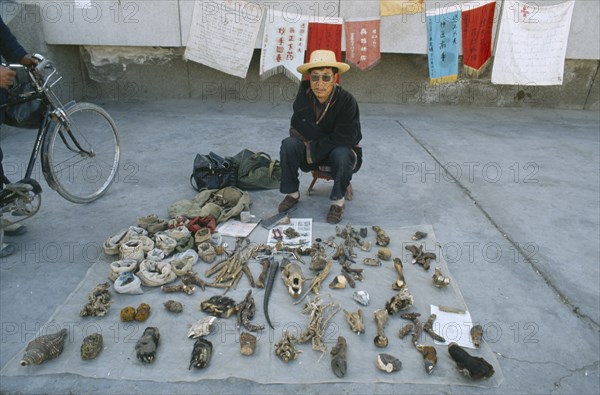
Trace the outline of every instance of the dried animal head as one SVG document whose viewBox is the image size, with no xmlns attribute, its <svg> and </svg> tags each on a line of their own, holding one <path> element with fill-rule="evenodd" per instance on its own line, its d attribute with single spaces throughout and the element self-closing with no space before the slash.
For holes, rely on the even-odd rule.
<svg viewBox="0 0 600 395">
<path fill-rule="evenodd" d="M 298 298 L 301 294 L 304 281 L 302 272 L 302 268 L 296 263 L 289 263 L 283 268 L 281 276 L 285 285 L 288 289 L 288 293 L 294 298 Z"/>
<path fill-rule="evenodd" d="M 30 342 L 27 346 L 24 354 L 20 362 L 20 366 L 27 366 L 33 364 L 40 364 L 47 360 L 56 358 L 62 353 L 64 345 L 64 341 L 68 333 L 67 329 L 62 329 L 61 331 L 56 333 L 37 337 Z"/>
<path fill-rule="evenodd" d="M 357 312 L 355 313 L 344 310 L 344 314 L 347 322 L 349 325 L 351 330 L 356 333 L 360 334 L 365 332 L 364 322 L 363 321 L 362 310 L 359 308 Z"/>
<path fill-rule="evenodd" d="M 208 316 L 198 321 L 190 327 L 188 335 L 189 338 L 196 338 L 208 335 L 211 331 L 213 325 L 217 319 L 216 317 L 212 316 Z"/>
</svg>

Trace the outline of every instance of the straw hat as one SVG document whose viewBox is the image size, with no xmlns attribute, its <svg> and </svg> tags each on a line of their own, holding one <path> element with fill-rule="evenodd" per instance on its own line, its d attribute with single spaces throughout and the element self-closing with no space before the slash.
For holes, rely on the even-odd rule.
<svg viewBox="0 0 600 395">
<path fill-rule="evenodd" d="M 333 51 L 327 50 L 316 50 L 311 53 L 309 62 L 301 65 L 297 67 L 297 71 L 303 74 L 307 73 L 310 69 L 317 68 L 326 67 L 337 68 L 339 75 L 349 70 L 351 68 L 348 64 L 336 61 L 335 54 Z"/>
</svg>

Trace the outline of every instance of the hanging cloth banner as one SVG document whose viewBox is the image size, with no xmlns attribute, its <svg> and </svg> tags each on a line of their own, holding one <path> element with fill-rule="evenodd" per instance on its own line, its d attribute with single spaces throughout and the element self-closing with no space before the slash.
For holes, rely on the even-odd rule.
<svg viewBox="0 0 600 395">
<path fill-rule="evenodd" d="M 424 9 L 424 0 L 380 0 L 380 16 L 388 16 L 404 14 L 413 14 L 422 13 Z"/>
<path fill-rule="evenodd" d="M 380 18 L 367 18 L 365 19 L 345 19 L 345 26 L 346 50 L 346 62 L 354 65 L 361 70 L 366 70 L 375 66 L 380 60 Z"/>
<path fill-rule="evenodd" d="M 285 13 L 270 8 L 265 25 L 264 32 L 260 63 L 260 78 L 265 79 L 283 71 L 287 77 L 295 81 L 299 82 L 303 76 L 295 69 L 304 63 L 304 55 L 307 43 L 308 27 L 308 17 L 287 12 Z"/>
<path fill-rule="evenodd" d="M 475 2 L 463 3 L 462 22 L 462 43 L 464 70 L 465 75 L 476 78 L 486 69 L 491 57 L 492 47 L 492 32 L 496 2 L 495 0 L 491 0 L 487 2 Z"/>
<path fill-rule="evenodd" d="M 461 10 L 445 12 L 441 9 L 436 9 L 426 12 L 428 37 L 428 60 L 429 66 L 430 84 L 438 84 L 454 82 L 458 80 L 458 59 L 460 43 Z"/>
<path fill-rule="evenodd" d="M 212 0 L 208 2 L 196 0 L 189 37 L 184 54 L 185 59 L 191 60 L 221 71 L 245 79 L 251 59 L 262 20 L 262 9 L 257 5 L 240 0 Z"/>
<path fill-rule="evenodd" d="M 305 62 L 308 63 L 310 59 L 310 54 L 315 50 L 321 49 L 326 50 L 330 50 L 334 52 L 336 56 L 336 61 L 342 61 L 342 55 L 341 47 L 342 39 L 342 27 L 343 19 L 335 17 L 311 17 L 309 23 L 307 44 L 307 48 L 305 56 Z M 305 79 L 310 78 L 307 75 Z"/>
<path fill-rule="evenodd" d="M 562 85 L 563 81 L 564 63 L 574 4 L 574 0 L 551 6 L 542 6 L 511 0 L 507 0 L 504 5 L 499 32 L 491 80 L 492 84 L 539 85 Z"/>
</svg>

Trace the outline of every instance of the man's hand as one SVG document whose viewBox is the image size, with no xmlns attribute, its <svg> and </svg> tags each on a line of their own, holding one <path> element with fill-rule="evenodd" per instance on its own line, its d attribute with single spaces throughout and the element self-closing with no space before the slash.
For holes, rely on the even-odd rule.
<svg viewBox="0 0 600 395">
<path fill-rule="evenodd" d="M 35 59 L 31 54 L 27 54 L 21 59 L 20 64 L 27 66 L 28 65 L 36 65 L 39 63 L 37 59 Z"/>
<path fill-rule="evenodd" d="M 6 67 L 0 66 L 0 88 L 5 89 L 9 88 L 14 82 L 16 76 L 16 72 Z"/>
</svg>

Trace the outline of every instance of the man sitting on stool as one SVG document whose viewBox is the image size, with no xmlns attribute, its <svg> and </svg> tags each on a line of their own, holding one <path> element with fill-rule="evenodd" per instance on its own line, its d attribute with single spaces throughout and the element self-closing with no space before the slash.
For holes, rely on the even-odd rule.
<svg viewBox="0 0 600 395">
<path fill-rule="evenodd" d="M 354 173 L 358 170 L 362 162 L 362 152 L 358 144 L 362 138 L 358 104 L 352 95 L 336 83 L 337 74 L 341 74 L 349 70 L 350 66 L 346 63 L 336 62 L 334 51 L 324 50 L 316 50 L 311 53 L 309 62 L 296 68 L 301 74 L 309 74 L 310 80 L 301 82 L 293 107 L 293 114 L 291 119 L 290 136 L 283 140 L 280 148 L 281 176 L 280 192 L 287 194 L 278 207 L 279 212 L 286 212 L 299 201 L 299 170 L 306 172 L 317 169 L 321 166 L 329 166 L 334 183 L 330 196 L 332 204 L 327 215 L 327 222 L 337 225 L 342 219 L 345 206 L 345 193 Z"/>
</svg>

